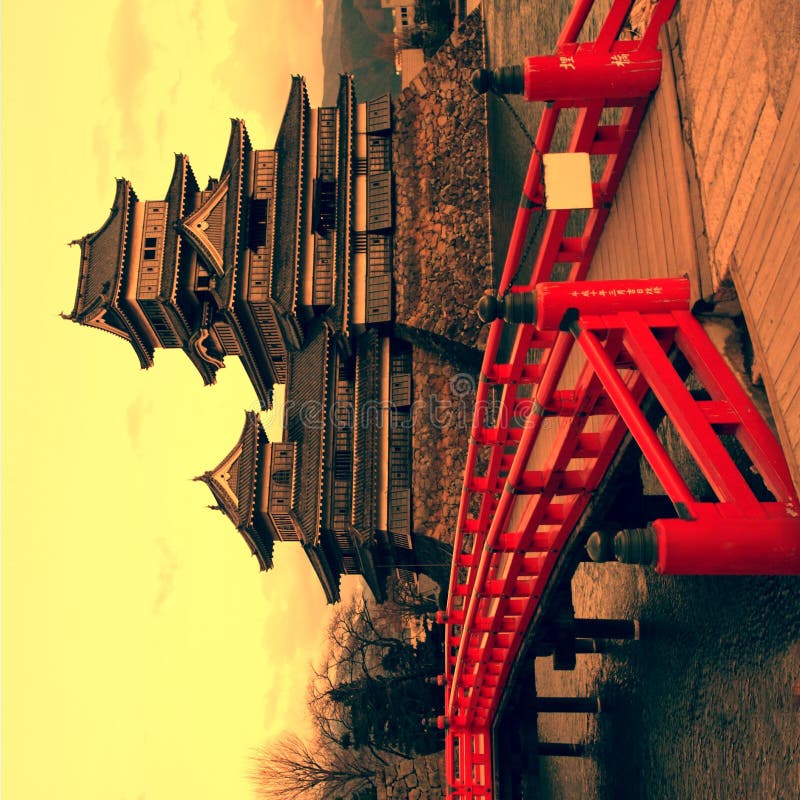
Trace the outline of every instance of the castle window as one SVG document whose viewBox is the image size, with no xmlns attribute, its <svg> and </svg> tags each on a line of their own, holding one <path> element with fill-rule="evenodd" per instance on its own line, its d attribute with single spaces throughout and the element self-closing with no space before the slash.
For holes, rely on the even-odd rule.
<svg viewBox="0 0 800 800">
<path fill-rule="evenodd" d="M 249 247 L 253 250 L 267 246 L 268 199 L 252 199 L 250 207 Z"/>
<path fill-rule="evenodd" d="M 336 213 L 336 182 L 332 180 L 316 179 L 314 183 L 314 189 L 312 213 L 312 231 L 326 237 L 328 231 L 334 228 Z"/>
<path fill-rule="evenodd" d="M 291 470 L 282 469 L 280 470 L 276 470 L 273 474 L 273 482 L 278 485 L 281 485 L 285 486 L 289 485 L 291 477 Z"/>
<path fill-rule="evenodd" d="M 144 260 L 154 260 L 156 256 L 156 251 L 154 247 L 152 248 L 146 248 L 144 251 Z"/>
<path fill-rule="evenodd" d="M 343 481 L 349 480 L 351 475 L 352 457 L 352 452 L 345 450 L 336 450 L 334 458 L 334 475 L 336 480 Z"/>
</svg>

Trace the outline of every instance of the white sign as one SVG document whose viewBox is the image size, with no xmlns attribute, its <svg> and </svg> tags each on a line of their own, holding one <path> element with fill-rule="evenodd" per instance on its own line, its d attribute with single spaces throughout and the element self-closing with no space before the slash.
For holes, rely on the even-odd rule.
<svg viewBox="0 0 800 800">
<path fill-rule="evenodd" d="M 590 158 L 588 153 L 551 153 L 543 155 L 546 209 L 578 209 L 593 208 L 593 203 Z"/>
</svg>

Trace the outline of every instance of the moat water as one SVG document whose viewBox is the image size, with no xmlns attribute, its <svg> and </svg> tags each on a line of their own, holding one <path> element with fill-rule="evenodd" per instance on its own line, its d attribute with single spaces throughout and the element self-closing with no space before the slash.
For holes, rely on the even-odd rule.
<svg viewBox="0 0 800 800">
<path fill-rule="evenodd" d="M 541 757 L 540 796 L 554 798 L 708 798 L 757 800 L 800 796 L 800 578 L 681 577 L 656 575 L 653 570 L 616 564 L 582 564 L 573 578 L 573 595 L 577 616 L 641 619 L 642 640 L 613 646 L 607 653 L 579 656 L 575 672 L 553 672 L 551 659 L 537 659 L 536 686 L 540 695 L 600 695 L 609 710 L 597 715 L 540 715 L 539 733 L 542 740 L 589 743 L 588 758 Z M 490 67 L 520 63 L 524 55 L 551 52 L 562 24 L 572 5 L 571 0 L 496 0 L 484 3 Z M 495 273 L 500 272 L 530 153 L 530 146 L 506 107 L 490 97 L 490 154 Z M 516 99 L 513 103 L 533 133 L 537 128 L 540 109 Z"/>
</svg>

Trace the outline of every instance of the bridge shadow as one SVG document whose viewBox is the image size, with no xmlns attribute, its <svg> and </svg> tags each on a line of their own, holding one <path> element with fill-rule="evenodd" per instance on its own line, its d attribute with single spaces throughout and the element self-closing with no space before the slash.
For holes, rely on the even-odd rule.
<svg viewBox="0 0 800 800">
<path fill-rule="evenodd" d="M 800 676 L 800 611 L 798 578 L 669 578 L 638 568 L 589 564 L 580 566 L 572 582 L 577 614 L 590 602 L 601 617 L 630 613 L 642 619 L 642 641 L 611 645 L 602 655 L 582 655 L 574 672 L 554 672 L 550 659 L 537 659 L 536 686 L 539 695 L 600 695 L 604 709 L 599 715 L 540 715 L 536 733 L 526 744 L 534 748 L 537 740 L 586 741 L 587 758 L 539 758 L 527 778 L 537 787 L 525 797 L 572 798 L 610 798 L 760 797 L 793 798 L 800 796 L 800 776 L 796 768 L 800 752 L 797 736 L 797 681 Z M 598 584 L 603 586 L 603 598 L 597 608 Z"/>
</svg>

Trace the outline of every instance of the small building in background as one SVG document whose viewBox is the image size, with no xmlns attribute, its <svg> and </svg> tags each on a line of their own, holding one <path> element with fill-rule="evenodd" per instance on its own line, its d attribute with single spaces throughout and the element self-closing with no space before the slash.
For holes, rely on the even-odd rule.
<svg viewBox="0 0 800 800">
<path fill-rule="evenodd" d="M 401 78 L 401 84 L 402 88 L 406 88 L 416 75 L 423 69 L 425 62 L 424 51 L 420 48 L 405 48 L 400 50 L 398 55 L 399 61 L 399 71 Z"/>
</svg>

